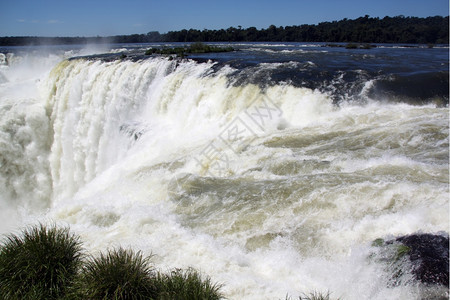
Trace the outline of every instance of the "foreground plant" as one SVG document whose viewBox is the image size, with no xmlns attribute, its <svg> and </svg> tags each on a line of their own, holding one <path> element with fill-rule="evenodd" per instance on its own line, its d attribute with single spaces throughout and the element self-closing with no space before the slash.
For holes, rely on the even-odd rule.
<svg viewBox="0 0 450 300">
<path fill-rule="evenodd" d="M 81 243 L 78 237 L 69 233 L 69 228 L 46 227 L 42 224 L 25 230 L 19 235 L 11 235 L 6 237 L 0 248 L 0 300 L 15 300 L 62 299 L 69 300 L 148 299 L 188 300 L 193 299 L 222 299 L 220 291 L 221 285 L 213 284 L 208 276 L 204 281 L 195 269 L 182 270 L 178 269 L 167 274 L 154 271 L 149 262 L 150 257 L 143 257 L 141 253 L 122 249 L 110 250 L 96 258 L 92 257 L 85 261 L 86 256 L 81 252 Z"/>
<path fill-rule="evenodd" d="M 72 298 L 77 299 L 155 299 L 157 296 L 157 292 L 153 278 L 154 273 L 149 264 L 149 257 L 143 257 L 140 252 L 134 252 L 131 250 L 125 250 L 120 248 L 116 250 L 109 250 L 106 254 L 102 254 L 97 258 L 92 258 L 85 263 L 77 280 L 74 286 Z"/>
<path fill-rule="evenodd" d="M 205 300 L 211 300 L 222 299 L 223 297 L 220 291 L 222 285 L 212 283 L 209 277 L 202 279 L 201 274 L 194 269 L 190 268 L 186 270 L 177 269 L 167 274 L 158 273 L 156 280 L 159 293 L 158 299 L 164 299 Z"/>
<path fill-rule="evenodd" d="M 82 262 L 81 242 L 77 236 L 70 234 L 68 228 L 58 228 L 55 226 L 47 227 L 41 224 L 24 230 L 21 235 L 9 235 L 2 244 L 0 250 L 0 294 L 3 299 L 54 299 L 63 297 L 73 281 Z"/>
<path fill-rule="evenodd" d="M 325 294 L 315 291 L 313 293 L 312 291 L 309 295 L 305 294 L 303 296 L 299 296 L 298 299 L 299 300 L 331 300 L 329 291 Z M 286 299 L 287 300 L 291 300 L 291 297 L 287 296 Z"/>
</svg>

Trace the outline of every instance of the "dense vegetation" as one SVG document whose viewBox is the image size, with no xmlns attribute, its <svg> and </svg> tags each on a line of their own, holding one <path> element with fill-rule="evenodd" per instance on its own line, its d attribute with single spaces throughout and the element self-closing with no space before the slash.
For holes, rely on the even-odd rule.
<svg viewBox="0 0 450 300">
<path fill-rule="evenodd" d="M 140 252 L 122 249 L 109 250 L 106 254 L 101 253 L 98 257 L 87 256 L 82 249 L 82 245 L 78 236 L 71 234 L 67 228 L 49 227 L 38 225 L 25 230 L 19 235 L 8 235 L 0 245 L 0 298 L 6 300 L 32 300 L 65 299 L 71 300 L 86 299 L 96 300 L 147 299 L 197 299 L 214 300 L 224 298 L 220 291 L 221 285 L 213 283 L 209 277 L 203 278 L 199 272 L 194 269 L 181 270 L 177 269 L 167 274 L 156 270 L 150 263 L 150 257 L 143 257 Z"/>
<path fill-rule="evenodd" d="M 356 19 L 345 19 L 338 21 L 320 23 L 316 25 L 279 26 L 272 25 L 265 29 L 259 29 L 251 27 L 245 29 L 240 26 L 217 30 L 201 30 L 193 29 L 168 32 L 164 34 L 154 31 L 144 34 L 123 35 L 107 37 L 91 37 L 87 38 L 81 37 L 59 37 L 51 38 L 29 37 L 0 37 L 0 45 L 24 45 L 57 44 L 110 43 L 186 42 L 237 42 L 241 41 L 252 42 L 262 41 L 285 42 L 331 42 L 354 43 L 404 43 L 427 44 L 449 44 L 449 17 L 438 16 L 423 18 L 398 16 L 394 17 L 372 18 L 367 15 Z"/>
<path fill-rule="evenodd" d="M 68 288 L 75 279 L 76 273 L 82 262 L 81 244 L 78 237 L 73 235 L 66 228 L 46 227 L 42 225 L 23 230 L 22 235 L 9 235 L 0 247 L 0 291 L 1 299 L 57 299 L 67 294 Z"/>
<path fill-rule="evenodd" d="M 318 23 L 318 25 L 309 25 L 278 27 L 272 25 L 265 29 L 258 30 L 254 27 L 244 29 L 231 27 L 225 30 L 205 30 L 201 31 L 192 29 L 188 30 L 174 31 L 169 32 L 163 36 L 165 41 L 176 42 L 199 41 L 211 42 L 220 41 L 271 41 L 300 42 L 338 42 L 377 43 L 419 43 L 423 44 L 432 43 L 448 43 L 449 39 L 449 17 L 437 17 L 422 18 L 412 17 L 386 17 L 382 19 L 376 18 L 371 18 L 367 15 L 354 20 L 344 19 L 340 21 Z"/>
</svg>

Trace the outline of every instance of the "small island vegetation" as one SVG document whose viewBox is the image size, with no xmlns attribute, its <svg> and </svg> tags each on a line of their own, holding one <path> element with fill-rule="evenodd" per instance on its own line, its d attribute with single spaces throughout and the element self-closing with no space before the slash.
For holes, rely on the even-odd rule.
<svg viewBox="0 0 450 300">
<path fill-rule="evenodd" d="M 197 42 L 187 46 L 182 47 L 162 48 L 151 48 L 146 51 L 145 55 L 159 54 L 162 55 L 176 55 L 179 57 L 184 57 L 188 54 L 197 54 L 212 53 L 227 52 L 236 51 L 232 46 L 226 47 L 219 47 L 203 44 L 205 43 Z"/>
</svg>

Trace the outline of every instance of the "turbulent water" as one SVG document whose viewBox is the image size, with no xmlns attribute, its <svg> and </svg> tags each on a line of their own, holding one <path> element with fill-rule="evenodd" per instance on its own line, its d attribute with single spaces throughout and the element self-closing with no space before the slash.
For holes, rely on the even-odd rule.
<svg viewBox="0 0 450 300">
<path fill-rule="evenodd" d="M 447 235 L 449 230 L 449 175 L 448 48 L 415 48 L 387 45 L 368 50 L 322 47 L 318 44 L 236 44 L 237 52 L 196 55 L 183 60 L 143 55 L 144 45 L 131 45 L 98 50 L 93 48 L 2 48 L 0 57 L 0 231 L 5 234 L 30 223 L 47 222 L 66 224 L 83 239 L 85 248 L 94 254 L 119 245 L 154 254 L 153 261 L 161 269 L 195 267 L 224 285 L 223 292 L 228 299 L 283 299 L 317 291 L 345 299 L 419 299 L 427 296 L 420 285 L 406 278 L 395 286 L 387 284 L 392 276 L 383 264 L 373 260 L 372 240 L 420 232 Z"/>
</svg>

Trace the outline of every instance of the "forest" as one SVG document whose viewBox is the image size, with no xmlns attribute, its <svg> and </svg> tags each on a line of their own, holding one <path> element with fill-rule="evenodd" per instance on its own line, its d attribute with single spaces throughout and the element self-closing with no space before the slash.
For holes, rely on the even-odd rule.
<svg viewBox="0 0 450 300">
<path fill-rule="evenodd" d="M 151 31 L 146 34 L 121 35 L 104 37 L 0 37 L 0 45 L 6 46 L 27 45 L 85 44 L 90 43 L 139 43 L 162 42 L 321 42 L 344 43 L 390 43 L 413 44 L 449 44 L 449 16 L 444 17 L 438 16 L 424 18 L 399 16 L 379 18 L 366 15 L 355 19 L 345 19 L 338 21 L 320 23 L 316 25 L 277 26 L 271 25 L 265 29 L 257 29 L 256 27 L 242 28 L 243 26 L 231 27 L 227 29 L 213 30 L 184 29 L 179 31 L 170 31 L 166 33 L 160 33 L 156 31 Z"/>
</svg>

